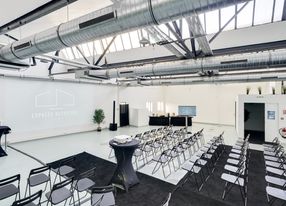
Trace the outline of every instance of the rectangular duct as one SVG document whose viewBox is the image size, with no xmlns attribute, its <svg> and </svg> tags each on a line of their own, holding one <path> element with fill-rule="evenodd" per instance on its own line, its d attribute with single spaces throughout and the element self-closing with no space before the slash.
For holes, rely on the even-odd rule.
<svg viewBox="0 0 286 206">
<path fill-rule="evenodd" d="M 274 79 L 279 77 L 277 76 L 269 76 L 267 77 L 262 77 L 259 79 L 265 79 L 263 80 L 267 79 L 271 79 L 269 80 Z"/>
<path fill-rule="evenodd" d="M 246 59 L 241 59 L 243 60 L 239 60 L 227 61 L 223 61 L 219 64 L 229 64 L 242 63 L 246 63 L 249 61 Z"/>
<path fill-rule="evenodd" d="M 24 43 L 23 43 L 14 47 L 14 49 L 15 51 L 27 48 L 31 47 L 32 45 L 31 41 L 29 41 Z"/>
<path fill-rule="evenodd" d="M 134 73 L 134 71 L 123 71 L 125 72 L 120 72 L 120 74 L 125 74 Z"/>
<path fill-rule="evenodd" d="M 82 29 L 89 27 L 102 22 L 115 18 L 115 12 L 111 12 L 109 13 L 108 13 L 104 15 L 98 17 L 87 21 L 80 24 L 79 23 L 79 28 Z"/>
</svg>

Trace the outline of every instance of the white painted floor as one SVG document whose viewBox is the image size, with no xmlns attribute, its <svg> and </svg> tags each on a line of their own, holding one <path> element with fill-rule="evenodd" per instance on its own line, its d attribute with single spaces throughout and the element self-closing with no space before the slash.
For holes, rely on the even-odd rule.
<svg viewBox="0 0 286 206">
<path fill-rule="evenodd" d="M 11 144 L 14 147 L 40 160 L 45 163 L 47 163 L 85 151 L 89 153 L 110 161 L 115 162 L 115 158 L 107 159 L 110 151 L 109 142 L 114 136 L 122 134 L 134 135 L 157 127 L 145 126 L 147 127 L 129 127 L 119 128 L 118 131 L 114 132 L 108 130 L 104 130 L 101 132 L 88 132 L 49 138 L 24 142 Z M 24 194 L 26 183 L 26 179 L 31 169 L 42 166 L 33 159 L 13 150 L 8 147 L 8 156 L 0 158 L 0 180 L 16 174 L 21 174 L 21 194 Z M 220 133 L 224 132 L 225 143 L 229 145 L 233 145 L 238 137 L 234 127 L 230 126 L 226 126 L 203 124 L 194 124 L 192 128 L 189 127 L 189 130 L 195 132 L 203 128 L 204 128 L 204 135 L 206 142 L 214 136 L 218 136 Z M 185 175 L 185 171 L 181 170 L 181 169 L 176 172 L 172 170 L 172 174 L 166 179 L 164 179 L 162 171 L 161 169 L 153 176 L 173 184 L 175 184 Z M 145 166 L 138 171 L 148 175 L 152 175 L 152 171 L 154 167 L 155 163 L 152 163 Z M 0 201 L 0 206 L 8 206 L 14 201 L 12 200 Z M 262 150 L 262 145 L 251 145 L 252 149 Z M 83 205 L 90 205 L 89 202 Z M 165 172 L 168 172 L 167 167 Z"/>
</svg>

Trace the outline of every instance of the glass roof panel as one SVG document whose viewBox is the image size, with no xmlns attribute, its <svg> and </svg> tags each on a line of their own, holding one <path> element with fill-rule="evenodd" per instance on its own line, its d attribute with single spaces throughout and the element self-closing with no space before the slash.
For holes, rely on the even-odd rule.
<svg viewBox="0 0 286 206">
<path fill-rule="evenodd" d="M 131 40 L 133 48 L 137 48 L 140 47 L 140 42 L 137 30 L 135 31 L 133 31 L 129 33 L 130 35 Z"/>
<path fill-rule="evenodd" d="M 93 42 L 89 42 L 88 44 L 87 42 L 87 45 L 91 54 L 92 57 L 94 53 L 94 51 L 96 55 L 96 51 L 95 51 L 93 46 Z"/>
<path fill-rule="evenodd" d="M 116 46 L 117 51 L 121 51 L 125 49 L 124 48 L 122 44 L 121 37 L 121 35 L 119 35 L 115 38 L 114 42 Z"/>
<path fill-rule="evenodd" d="M 207 12 L 206 15 L 206 33 L 208 34 L 215 33 L 219 31 L 219 11 L 217 10 L 213 10 L 215 11 Z"/>
<path fill-rule="evenodd" d="M 221 9 L 221 27 L 222 27 L 234 16 L 235 12 L 235 6 L 231 6 Z M 229 30 L 233 30 L 235 27 L 235 19 L 234 19 L 225 27 L 224 31 Z"/>
<path fill-rule="evenodd" d="M 66 48 L 66 52 L 69 59 L 74 59 L 75 57 L 74 56 L 71 48 Z"/>
<path fill-rule="evenodd" d="M 284 6 L 284 2 L 286 1 L 283 0 L 276 0 L 275 5 L 274 15 L 274 19 L 272 20 L 277 21 L 281 21 L 282 19 L 282 15 Z"/>
<path fill-rule="evenodd" d="M 239 28 L 248 27 L 252 25 L 253 10 L 254 2 L 252 1 L 248 3 L 238 15 L 237 18 L 237 28 Z M 244 3 L 240 4 L 239 3 L 237 7 L 238 11 L 242 6 L 243 8 Z"/>
<path fill-rule="evenodd" d="M 202 26 L 204 30 L 205 31 L 206 31 L 205 24 L 205 13 L 204 15 L 203 13 L 199 15 L 199 18 Z"/>
<path fill-rule="evenodd" d="M 281 21 L 284 5 L 284 0 L 255 0 L 255 9 L 254 6 L 254 0 L 251 0 L 248 4 L 237 16 L 237 28 L 242 28 L 252 26 L 252 22 L 256 25 L 267 23 L 271 23 L 273 16 L 273 21 Z M 220 11 L 216 10 L 205 13 L 200 14 L 199 18 L 204 29 L 207 34 L 215 33 L 219 31 L 219 26 L 224 26 L 230 19 L 235 13 L 235 5 L 223 8 Z M 143 37 L 149 40 L 151 44 L 155 44 L 157 42 L 143 29 L 125 33 L 117 36 L 107 52 L 113 52 L 131 49 L 134 48 L 141 47 L 140 41 Z M 92 56 L 94 52 L 97 55 L 103 53 L 104 48 L 106 48 L 112 37 L 104 39 L 95 41 L 80 45 L 81 50 L 85 56 Z M 68 58 L 72 59 L 77 58 L 82 58 L 81 54 L 78 51 L 74 46 L 72 49 L 70 48 L 63 50 L 63 54 Z M 182 20 L 182 35 L 183 39 L 188 39 L 190 36 L 188 24 L 184 17 Z M 169 36 L 169 39 L 176 41 L 177 40 L 175 36 L 168 28 L 165 24 L 156 26 L 165 34 Z M 232 20 L 224 30 L 235 30 L 235 20 Z M 243 3 L 237 5 L 237 9 L 239 9 L 245 4 Z M 169 24 L 174 31 L 175 31 L 173 24 L 170 21 Z M 272 14 L 274 2 L 275 1 L 274 14 Z M 180 28 L 180 20 L 176 20 L 177 23 Z M 253 14 L 253 8 L 255 12 Z"/>
<path fill-rule="evenodd" d="M 106 38 L 101 40 L 103 45 L 104 51 L 107 47 L 108 43 Z M 109 48 L 106 53 L 109 53 L 110 52 Z"/>
<path fill-rule="evenodd" d="M 262 24 L 271 22 L 272 12 L 273 4 L 273 0 L 256 0 L 255 9 L 254 25 Z"/>
<path fill-rule="evenodd" d="M 102 54 L 103 52 L 103 50 L 100 40 L 96 40 L 98 41 L 94 41 L 94 46 L 97 54 Z"/>
<path fill-rule="evenodd" d="M 125 50 L 126 49 L 131 49 L 132 47 L 130 40 L 129 35 L 128 33 L 125 33 L 121 35 L 122 37 L 123 42 Z"/>
<path fill-rule="evenodd" d="M 115 52 L 116 50 L 116 48 L 114 42 L 110 45 L 109 50 L 109 52 Z M 106 38 L 107 43 L 109 44 L 111 41 L 113 37 L 110 37 Z"/>
<path fill-rule="evenodd" d="M 182 21 L 182 38 L 185 39 L 190 38 L 190 34 L 188 25 L 186 20 L 184 18 Z"/>
<path fill-rule="evenodd" d="M 90 53 L 89 48 L 87 44 L 87 43 L 83 44 L 82 43 L 81 48 L 82 50 L 85 56 L 85 57 L 89 57 L 92 56 L 91 51 Z"/>
<path fill-rule="evenodd" d="M 72 51 L 76 59 L 82 58 L 82 57 L 79 53 L 76 47 L 72 47 Z"/>
</svg>

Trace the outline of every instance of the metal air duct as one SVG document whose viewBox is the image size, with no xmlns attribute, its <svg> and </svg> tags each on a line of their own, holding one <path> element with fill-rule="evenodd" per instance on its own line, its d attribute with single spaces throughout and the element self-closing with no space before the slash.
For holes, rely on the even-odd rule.
<svg viewBox="0 0 286 206">
<path fill-rule="evenodd" d="M 0 59 L 8 61 L 14 61 L 29 58 L 41 54 L 59 50 L 68 47 L 74 46 L 82 43 L 109 36 L 116 35 L 120 33 L 141 28 L 148 26 L 164 23 L 197 13 L 205 12 L 211 10 L 220 8 L 239 3 L 249 1 L 247 0 L 122 0 L 119 4 L 113 5 L 91 13 L 34 35 L 8 45 L 0 49 Z"/>
<path fill-rule="evenodd" d="M 132 78 L 136 77 L 157 76 L 175 75 L 192 74 L 204 71 L 212 70 L 225 71 L 246 70 L 274 67 L 279 67 L 286 66 L 286 50 L 277 50 L 275 51 L 267 51 L 255 53 L 248 53 L 223 56 L 210 57 L 197 59 L 184 60 L 169 62 L 151 64 L 143 65 L 144 66 L 127 67 L 105 70 L 92 70 L 88 71 L 88 75 L 95 76 L 99 76 L 107 78 Z"/>
<path fill-rule="evenodd" d="M 286 80 L 286 74 L 275 74 L 276 73 L 268 74 L 257 74 L 237 75 L 209 77 L 200 77 L 175 79 L 167 80 L 169 79 L 163 80 L 149 80 L 143 81 L 136 83 L 137 82 L 125 83 L 121 85 L 134 86 L 162 86 L 183 85 L 197 85 L 201 84 L 222 83 L 231 83 L 252 82 L 262 82 L 277 81 L 281 81 Z"/>
</svg>

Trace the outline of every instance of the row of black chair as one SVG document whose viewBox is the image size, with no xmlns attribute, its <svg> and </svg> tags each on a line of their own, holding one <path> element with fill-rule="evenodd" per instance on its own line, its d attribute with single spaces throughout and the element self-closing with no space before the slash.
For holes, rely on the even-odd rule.
<svg viewBox="0 0 286 206">
<path fill-rule="evenodd" d="M 47 204 L 55 205 L 65 201 L 65 205 L 70 198 L 69 203 L 75 205 L 76 202 L 81 206 L 81 199 L 85 198 L 91 191 L 91 205 L 115 205 L 115 200 L 114 195 L 115 189 L 113 186 L 101 187 L 95 187 L 95 167 L 74 177 L 69 178 L 68 179 L 66 175 L 73 173 L 75 170 L 73 165 L 75 161 L 75 157 L 71 157 L 65 159 L 60 162 L 57 168 L 53 169 L 49 166 L 45 166 L 31 170 L 28 178 L 25 193 L 25 198 L 21 199 L 20 192 L 20 174 L 1 180 L 0 181 L 0 201 L 10 197 L 15 196 L 15 201 L 12 206 L 23 205 L 27 205 L 32 206 L 41 204 L 41 200 L 42 194 L 46 191 L 48 184 L 50 187 L 50 191 L 45 194 Z M 45 184 L 44 190 L 40 190 L 38 193 L 32 194 L 31 188 Z M 51 178 L 51 171 L 54 171 L 56 174 L 54 182 L 52 187 Z M 80 193 L 86 192 L 84 197 L 80 198 Z M 60 181 L 59 183 L 55 184 L 57 177 L 59 177 Z M 78 200 L 76 201 L 74 197 L 76 191 Z M 61 181 L 64 176 L 65 180 Z M 30 195 L 27 198 L 27 193 Z M 38 201 L 37 204 L 33 202 Z"/>
<path fill-rule="evenodd" d="M 187 137 L 187 135 L 182 132 L 182 134 L 180 134 L 184 137 L 179 137 L 178 143 L 176 140 L 176 145 L 171 145 L 171 147 L 165 150 L 160 154 L 155 157 L 151 160 L 156 162 L 156 164 L 151 174 L 155 174 L 160 168 L 161 166 L 163 173 L 164 177 L 167 178 L 171 173 L 170 161 L 171 163 L 172 161 L 174 171 L 177 171 L 180 167 L 182 163 L 181 162 L 180 158 L 182 155 L 184 159 L 183 162 L 187 160 L 185 152 L 189 150 L 189 155 L 190 157 L 192 153 L 191 148 L 193 148 L 193 152 L 197 151 L 195 146 L 198 141 L 203 137 L 203 130 L 200 130 L 200 131 L 194 134 L 189 137 Z M 166 175 L 164 169 L 167 165 L 169 169 L 169 175 Z M 178 159 L 178 168 L 175 167 L 174 159 Z"/>
<path fill-rule="evenodd" d="M 244 140 L 242 139 L 238 139 L 234 146 L 232 148 L 227 160 L 227 162 L 224 167 L 224 171 L 222 175 L 221 174 L 221 179 L 225 181 L 225 185 L 224 190 L 222 195 L 222 199 L 225 199 L 226 195 L 230 193 L 231 189 L 235 186 L 239 187 L 242 199 L 243 199 L 243 204 L 246 206 L 247 204 L 247 194 L 248 172 L 248 166 L 250 153 L 249 150 L 249 139 L 250 135 L 248 135 Z"/>
<path fill-rule="evenodd" d="M 278 199 L 284 202 L 285 205 L 286 201 L 286 157 L 283 145 L 281 143 L 277 137 L 275 138 L 274 138 L 271 144 L 264 144 L 264 156 L 266 168 L 266 174 L 265 179 L 267 183 L 266 190 L 267 195 L 267 199 L 270 205 L 273 205 L 276 200 Z"/>
<path fill-rule="evenodd" d="M 208 180 L 210 176 L 214 171 L 216 163 L 225 150 L 224 144 L 223 133 L 217 137 L 214 137 L 191 156 L 191 158 L 184 164 L 183 164 L 181 168 L 187 171 L 186 178 L 184 178 L 182 184 L 177 184 L 180 186 L 184 185 L 187 181 L 194 177 L 195 182 L 198 190 L 199 192 L 203 187 L 204 183 Z M 201 179 L 201 183 L 199 184 L 197 177 L 198 175 Z M 204 173 L 206 172 L 207 174 Z"/>
</svg>

